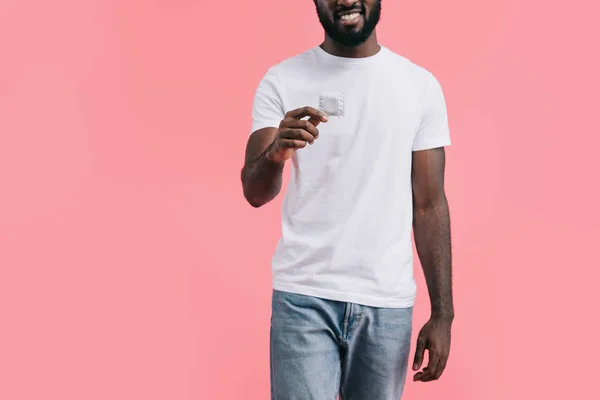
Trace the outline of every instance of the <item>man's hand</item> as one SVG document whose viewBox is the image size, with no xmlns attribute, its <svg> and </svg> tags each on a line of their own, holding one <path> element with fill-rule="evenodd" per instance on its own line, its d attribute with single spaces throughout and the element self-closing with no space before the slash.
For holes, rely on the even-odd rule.
<svg viewBox="0 0 600 400">
<path fill-rule="evenodd" d="M 316 126 L 321 122 L 327 122 L 328 119 L 326 115 L 317 109 L 308 106 L 297 109 L 288 112 L 280 124 L 273 142 L 270 146 L 266 154 L 266 158 L 276 163 L 282 163 L 291 158 L 296 150 L 305 147 L 307 143 L 311 144 L 318 138 L 319 132 Z M 301 120 L 305 117 L 311 117 L 307 120 Z"/>
<path fill-rule="evenodd" d="M 428 365 L 423 370 L 415 374 L 413 380 L 418 381 L 427 382 L 439 379 L 445 369 L 450 350 L 451 334 L 451 320 L 439 318 L 431 318 L 424 326 L 419 334 L 413 368 L 414 371 L 418 371 L 421 367 L 423 363 L 425 350 L 428 350 Z"/>
</svg>

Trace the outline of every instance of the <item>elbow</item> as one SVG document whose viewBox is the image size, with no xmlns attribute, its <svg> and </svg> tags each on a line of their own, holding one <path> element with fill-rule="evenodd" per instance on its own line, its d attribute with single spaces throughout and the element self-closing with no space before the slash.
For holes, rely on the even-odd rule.
<svg viewBox="0 0 600 400">
<path fill-rule="evenodd" d="M 251 194 L 246 190 L 244 190 L 244 196 L 249 205 L 255 208 L 259 208 L 266 204 L 267 202 L 262 199 L 258 198 L 258 197 Z"/>
<path fill-rule="evenodd" d="M 278 192 L 271 192 L 267 190 L 260 185 L 253 185 L 248 182 L 242 182 L 243 190 L 243 194 L 247 202 L 254 208 L 259 208 L 263 206 L 271 201 L 277 196 Z"/>
<path fill-rule="evenodd" d="M 420 216 L 424 216 L 430 214 L 435 211 L 435 207 L 432 203 L 428 203 L 426 204 L 422 204 L 414 205 L 413 210 L 415 217 Z"/>
<path fill-rule="evenodd" d="M 243 195 L 247 202 L 254 208 L 258 208 L 264 205 L 265 203 L 259 200 L 255 194 L 253 194 L 250 186 L 246 180 L 244 178 L 243 169 L 242 172 L 242 187 Z"/>
<path fill-rule="evenodd" d="M 442 193 L 442 195 L 430 198 L 420 200 L 413 203 L 413 211 L 416 216 L 423 216 L 435 213 L 439 210 L 443 209 L 447 207 L 447 202 L 446 198 Z"/>
<path fill-rule="evenodd" d="M 258 208 L 262 207 L 265 203 L 264 202 L 260 202 L 249 198 L 246 198 L 247 202 L 254 208 Z"/>
</svg>

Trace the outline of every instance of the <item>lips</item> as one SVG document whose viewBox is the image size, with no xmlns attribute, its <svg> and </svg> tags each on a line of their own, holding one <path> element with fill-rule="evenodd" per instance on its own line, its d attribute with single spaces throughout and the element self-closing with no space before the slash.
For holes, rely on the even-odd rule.
<svg viewBox="0 0 600 400">
<path fill-rule="evenodd" d="M 362 10 L 360 9 L 355 9 L 351 10 L 347 10 L 336 13 L 336 17 L 339 19 L 346 16 L 351 15 L 358 13 L 358 14 L 362 14 Z"/>
<path fill-rule="evenodd" d="M 348 11 L 344 11 L 337 14 L 336 16 L 339 22 L 343 25 L 353 25 L 360 21 L 360 19 L 362 15 L 362 11 L 358 10 L 352 10 Z"/>
<path fill-rule="evenodd" d="M 339 18 L 346 21 L 354 19 L 361 15 L 359 14 L 361 13 L 355 12 L 357 13 L 345 14 Z"/>
</svg>

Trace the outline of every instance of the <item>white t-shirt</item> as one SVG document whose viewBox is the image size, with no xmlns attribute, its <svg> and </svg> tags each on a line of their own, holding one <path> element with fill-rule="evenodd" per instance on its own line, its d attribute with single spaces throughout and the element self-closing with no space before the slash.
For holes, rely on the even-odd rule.
<svg viewBox="0 0 600 400">
<path fill-rule="evenodd" d="M 282 210 L 282 234 L 272 260 L 273 288 L 277 290 L 376 307 L 404 308 L 412 306 L 417 291 L 413 275 L 411 152 L 450 145 L 446 105 L 440 84 L 431 73 L 381 45 L 378 54 L 363 58 L 348 58 L 333 56 L 318 46 L 271 67 L 260 82 L 254 98 L 252 132 L 265 127 L 278 127 L 286 112 L 306 105 L 326 111 L 330 121 L 318 125 L 319 136 L 315 143 L 297 151 L 291 161 L 291 175 Z"/>
</svg>

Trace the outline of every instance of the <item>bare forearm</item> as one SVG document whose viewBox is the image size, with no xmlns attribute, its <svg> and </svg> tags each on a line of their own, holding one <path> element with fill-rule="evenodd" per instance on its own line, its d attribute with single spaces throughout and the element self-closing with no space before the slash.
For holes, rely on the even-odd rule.
<svg viewBox="0 0 600 400">
<path fill-rule="evenodd" d="M 454 313 L 452 294 L 451 245 L 449 207 L 446 198 L 444 197 L 425 206 L 414 209 L 414 220 L 413 224 L 416 247 L 424 272 L 432 307 L 432 316 L 438 318 L 453 319 Z"/>
<path fill-rule="evenodd" d="M 268 159 L 266 155 L 270 148 L 270 145 L 260 156 L 253 160 L 246 163 L 242 170 L 242 180 L 244 196 L 253 207 L 259 207 L 274 199 L 280 192 L 282 184 L 282 175 L 284 166 L 284 162 L 278 163 L 274 162 Z"/>
</svg>

